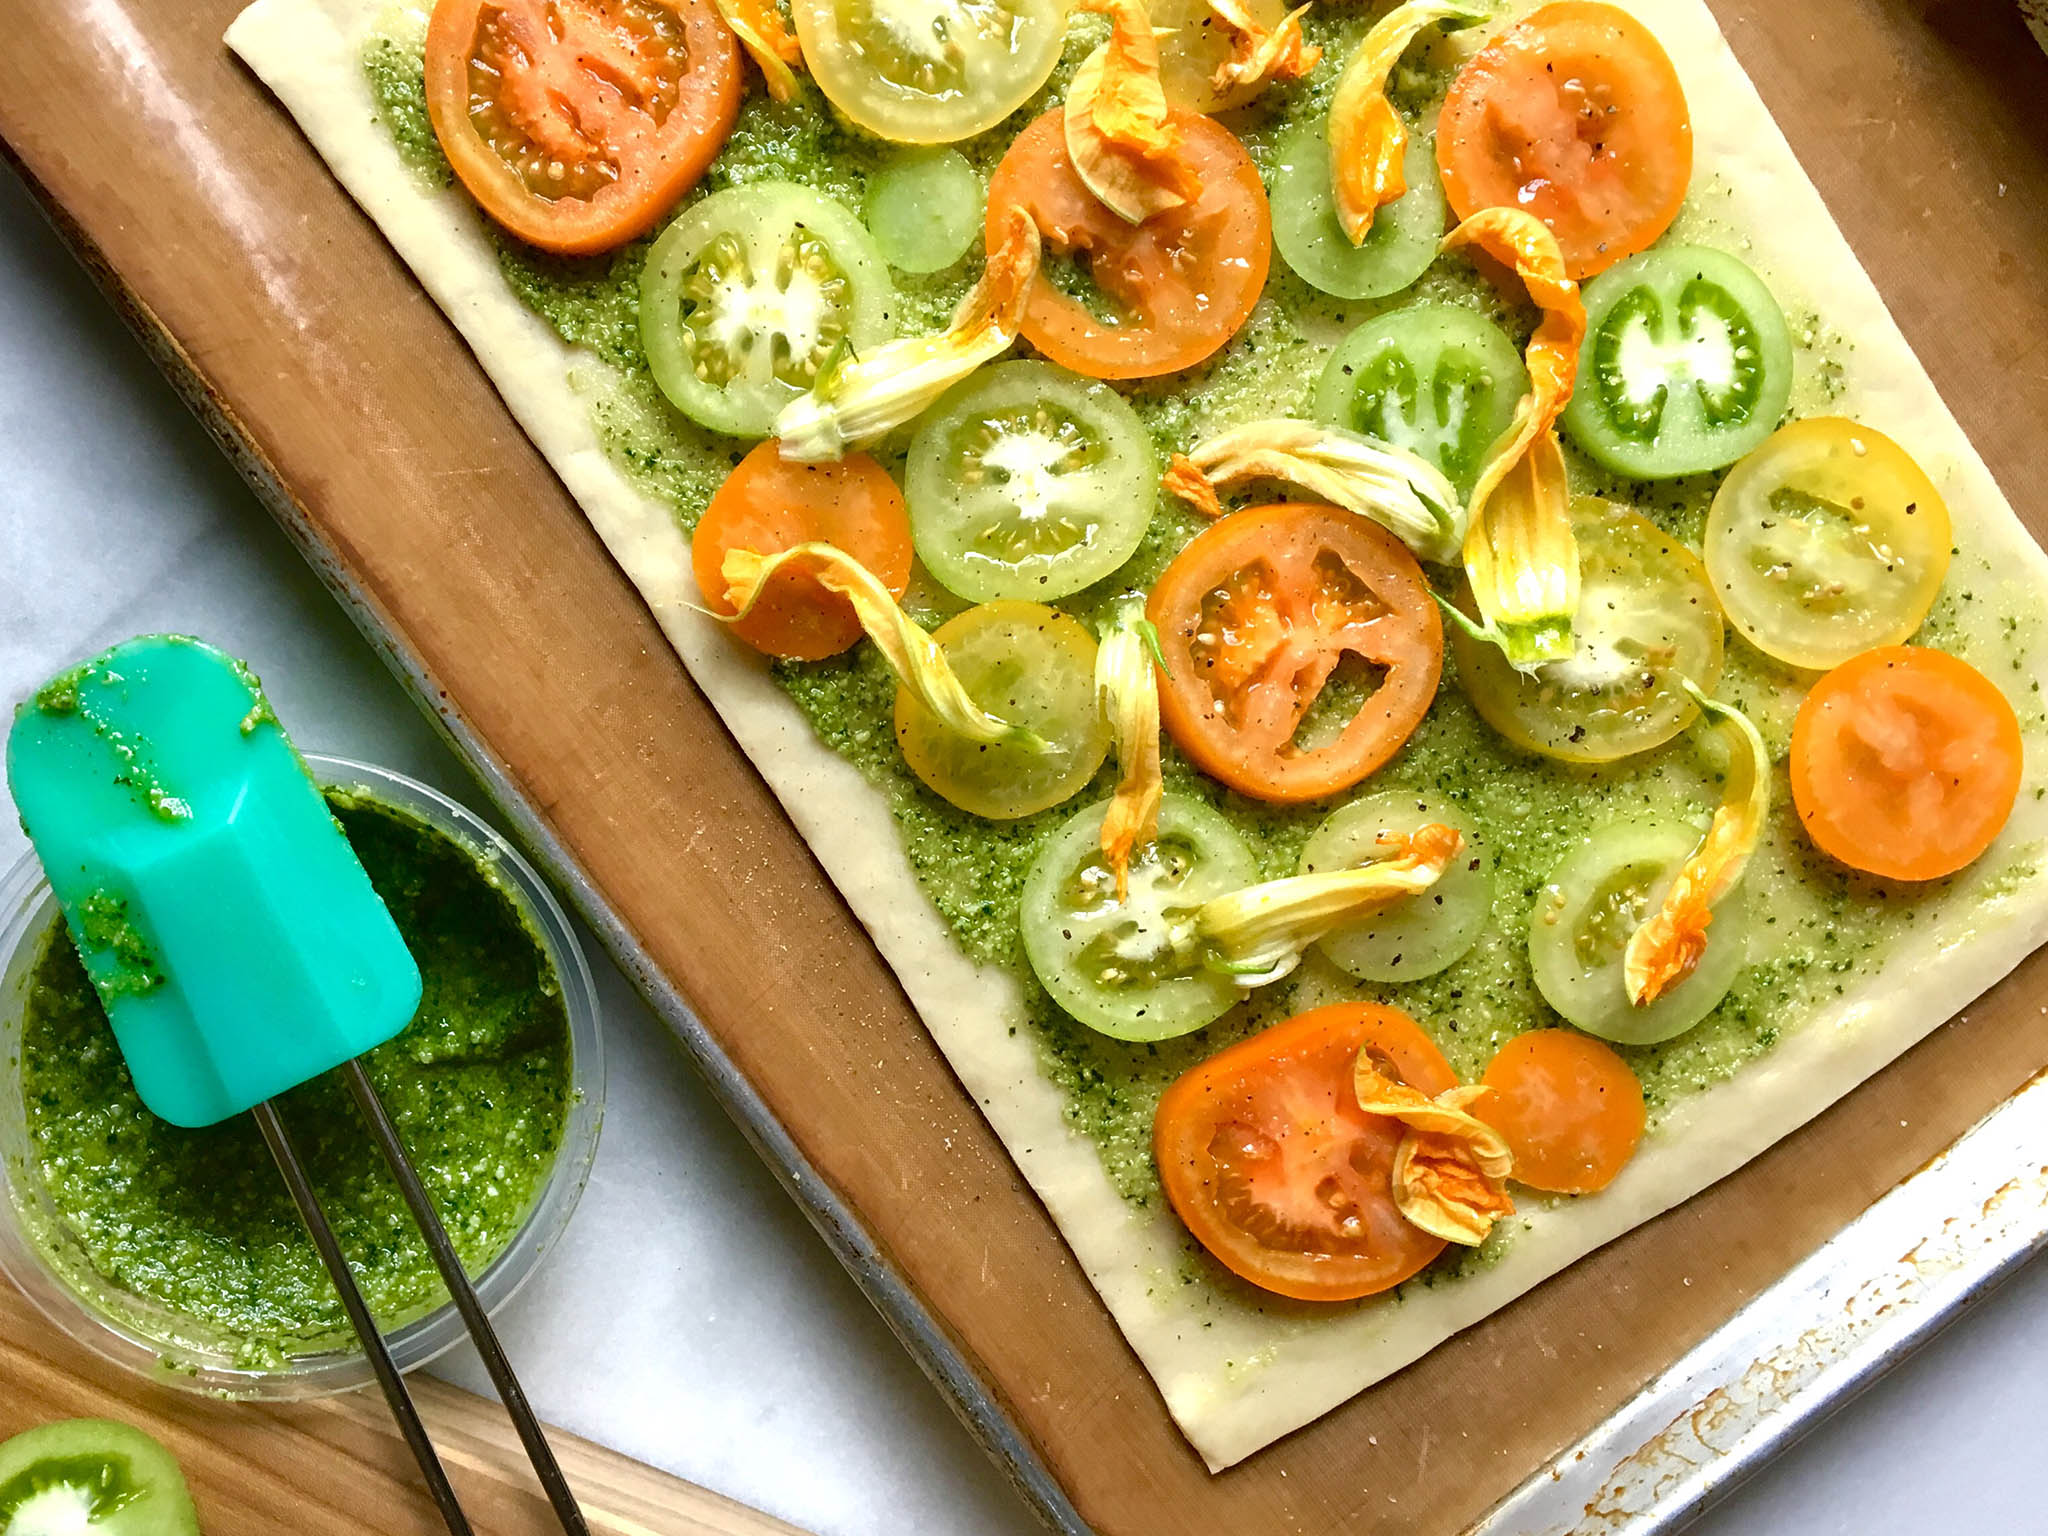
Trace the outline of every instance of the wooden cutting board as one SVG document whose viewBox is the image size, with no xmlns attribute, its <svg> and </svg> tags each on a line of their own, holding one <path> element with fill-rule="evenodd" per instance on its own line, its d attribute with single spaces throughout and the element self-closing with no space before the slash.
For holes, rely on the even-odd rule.
<svg viewBox="0 0 2048 1536">
<path fill-rule="evenodd" d="M 180 1459 L 208 1536 L 442 1536 L 445 1528 L 378 1396 L 367 1392 L 288 1406 L 231 1405 L 148 1384 L 89 1353 L 43 1320 L 12 1287 L 0 1286 L 0 1440 L 41 1423 L 72 1417 L 110 1417 L 133 1423 L 155 1435 Z M 559 1430 L 549 1438 L 596 1536 L 801 1536 L 792 1526 Z M 486 1536 L 560 1536 L 560 1530 L 499 1405 L 422 1375 L 413 1377 L 410 1387 L 471 1522 Z"/>
<path fill-rule="evenodd" d="M 1198 1531 L 1449 1532 L 1469 1522 L 2048 1061 L 2041 959 L 1828 1114 L 1706 1194 L 1615 1243 L 1379 1387 L 1219 1478 L 1204 1473 L 1052 1227 L 922 1029 L 877 955 L 454 333 L 262 91 L 218 45 L 235 0 L 0 0 L 0 139 L 104 284 L 289 531 L 453 734 L 514 797 L 590 893 L 586 905 L 806 1208 L 984 1437 L 1001 1440 L 1056 1513 L 1064 1502 L 1106 1536 Z M 1945 395 L 2038 536 L 2045 524 L 2036 463 L 2048 402 L 2048 64 L 2004 0 L 1714 0 L 1732 42 Z M 291 1416 L 309 1496 L 339 1507 L 362 1457 L 359 1420 Z"/>
</svg>

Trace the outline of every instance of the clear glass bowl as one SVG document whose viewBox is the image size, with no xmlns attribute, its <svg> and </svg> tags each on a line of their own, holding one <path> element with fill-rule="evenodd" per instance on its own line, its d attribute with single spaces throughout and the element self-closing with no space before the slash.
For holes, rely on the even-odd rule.
<svg viewBox="0 0 2048 1536">
<path fill-rule="evenodd" d="M 29 1151 L 21 1080 L 20 1039 L 29 982 L 45 934 L 60 914 L 33 851 L 0 880 L 0 1192 L 0 1271 L 4 1271 L 51 1323 L 101 1356 L 166 1385 L 214 1396 L 277 1400 L 311 1397 L 358 1388 L 374 1378 L 352 1339 L 290 1358 L 281 1369 L 253 1370 L 235 1365 L 233 1341 L 201 1323 L 102 1279 L 68 1237 Z M 485 1310 L 493 1315 L 519 1291 L 551 1250 L 575 1210 L 594 1158 L 604 1104 L 605 1076 L 597 995 L 588 965 L 569 922 L 544 883 L 514 848 L 476 815 L 429 787 L 379 766 L 309 753 L 305 759 L 323 786 L 363 790 L 418 817 L 496 865 L 545 946 L 560 982 L 571 1034 L 573 1090 L 567 1125 L 554 1168 L 537 1203 L 508 1247 L 474 1282 Z M 466 1337 L 452 1304 L 446 1304 L 388 1333 L 390 1351 L 401 1371 L 424 1365 Z"/>
</svg>

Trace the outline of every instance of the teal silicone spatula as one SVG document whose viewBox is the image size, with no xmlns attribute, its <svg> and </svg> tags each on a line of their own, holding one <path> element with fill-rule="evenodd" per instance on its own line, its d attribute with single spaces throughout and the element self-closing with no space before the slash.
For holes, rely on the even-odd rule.
<svg viewBox="0 0 2048 1536">
<path fill-rule="evenodd" d="M 301 1166 L 273 1097 L 338 1068 L 393 1173 L 562 1524 L 574 1536 L 588 1536 L 584 1519 L 388 1115 L 357 1057 L 401 1032 L 419 1006 L 422 979 L 402 937 L 247 666 L 191 638 L 156 635 L 132 639 L 58 676 L 18 707 L 5 754 L 9 786 L 145 1106 L 172 1124 L 197 1128 L 249 1110 L 260 1126 L 449 1530 L 467 1536 L 471 1530 Z"/>
</svg>

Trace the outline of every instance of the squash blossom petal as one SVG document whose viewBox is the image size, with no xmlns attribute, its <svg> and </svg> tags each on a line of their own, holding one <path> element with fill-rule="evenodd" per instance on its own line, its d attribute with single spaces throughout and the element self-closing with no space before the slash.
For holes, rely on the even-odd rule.
<svg viewBox="0 0 2048 1536">
<path fill-rule="evenodd" d="M 797 82 L 793 66 L 803 63 L 800 42 L 789 29 L 773 0 L 714 0 L 717 10 L 761 72 L 770 97 L 777 102 L 788 102 L 796 94 Z"/>
<path fill-rule="evenodd" d="M 1512 1170 L 1512 1152 L 1501 1133 L 1469 1113 L 1468 1106 L 1493 1091 L 1482 1085 L 1460 1085 L 1434 1099 L 1382 1073 L 1369 1050 L 1361 1052 L 1354 1071 L 1354 1091 L 1363 1111 L 1397 1120 L 1406 1128 L 1392 1165 L 1392 1193 L 1398 1209 L 1414 1226 L 1449 1241 L 1474 1246 L 1486 1240 L 1495 1222 L 1515 1209 L 1504 1185 Z"/>
<path fill-rule="evenodd" d="M 1064 112 L 1065 145 L 1079 177 L 1102 204 L 1134 225 L 1156 214 L 1188 204 L 1200 194 L 1200 182 L 1180 153 L 1184 137 L 1174 121 L 1161 84 L 1157 40 L 1142 0 L 1079 0 L 1078 9 L 1109 15 L 1113 27 L 1109 41 L 1084 60 L 1069 85 Z"/>
<path fill-rule="evenodd" d="M 1117 899 L 1122 902 L 1128 895 L 1128 867 L 1133 850 L 1156 839 L 1163 784 L 1159 698 L 1155 661 L 1159 653 L 1159 640 L 1139 601 L 1125 604 L 1098 646 L 1095 673 L 1096 699 L 1112 729 L 1120 776 L 1101 828 L 1101 849 L 1116 878 Z"/>
<path fill-rule="evenodd" d="M 921 414 L 945 390 L 1008 349 L 1014 341 L 1039 263 L 1040 241 L 1036 225 L 1022 207 L 1012 207 L 1003 221 L 1001 243 L 990 253 L 984 273 L 961 302 L 947 331 L 888 342 L 862 357 L 845 357 L 820 373 L 810 393 L 791 401 L 778 415 L 775 431 L 783 459 L 811 462 L 839 459 L 852 446 L 881 436 Z"/>
<path fill-rule="evenodd" d="M 769 556 L 745 549 L 728 550 L 720 569 L 727 586 L 726 599 L 736 610 L 732 615 L 712 615 L 728 623 L 745 617 L 775 573 L 788 564 L 809 568 L 821 589 L 848 599 L 865 631 L 903 685 L 950 730 L 976 743 L 1046 745 L 1042 739 L 981 709 L 961 685 L 937 643 L 900 606 L 877 577 L 854 558 L 827 542 L 804 542 Z"/>
<path fill-rule="evenodd" d="M 1487 450 L 1470 501 L 1463 563 L 1481 618 L 1474 633 L 1496 645 L 1521 670 L 1570 656 L 1579 588 L 1578 554 L 1569 516 L 1569 484 L 1554 424 L 1572 394 L 1586 321 L 1577 285 L 1567 275 L 1555 235 L 1534 216 L 1514 208 L 1487 208 L 1466 219 L 1441 243 L 1445 251 L 1474 247 L 1512 268 L 1543 315 L 1524 353 L 1532 389 L 1519 403 L 1510 426 Z"/>
<path fill-rule="evenodd" d="M 1251 478 L 1279 478 L 1386 527 L 1420 558 L 1447 565 L 1458 560 L 1465 535 L 1465 515 L 1455 488 L 1437 467 L 1412 453 L 1349 430 L 1280 417 L 1244 424 L 1202 442 L 1185 455 L 1176 455 L 1161 482 L 1166 489 L 1211 517 L 1222 514 L 1213 486 Z"/>
<path fill-rule="evenodd" d="M 1435 23 L 1454 31 L 1483 20 L 1486 13 L 1448 0 L 1407 0 L 1374 24 L 1348 62 L 1335 88 L 1328 120 L 1334 200 L 1339 224 L 1352 245 L 1361 245 L 1370 232 L 1377 209 L 1399 198 L 1407 189 L 1403 165 L 1408 136 L 1405 123 L 1386 96 L 1388 80 L 1401 55 L 1419 33 Z"/>
<path fill-rule="evenodd" d="M 1306 42 L 1300 20 L 1310 7 L 1305 4 L 1288 14 L 1274 29 L 1266 30 L 1239 0 L 1208 0 L 1209 8 L 1231 31 L 1232 57 L 1218 68 L 1211 81 L 1219 94 L 1272 81 L 1288 81 L 1304 77 L 1322 58 L 1322 49 Z"/>
<path fill-rule="evenodd" d="M 1681 866 L 1661 904 L 1631 935 L 1624 953 L 1624 978 L 1631 1003 L 1645 1007 L 1693 972 L 1705 954 L 1713 907 L 1735 888 L 1761 839 L 1769 810 L 1770 766 L 1768 751 L 1753 723 L 1738 709 L 1707 697 L 1688 680 L 1683 684 L 1701 709 L 1702 723 L 1725 738 L 1729 755 L 1722 800 L 1701 840 Z"/>
<path fill-rule="evenodd" d="M 1440 878 L 1463 845 L 1462 835 L 1448 826 L 1431 822 L 1406 835 L 1382 836 L 1382 858 L 1353 868 L 1274 880 L 1211 899 L 1196 910 L 1195 927 L 1210 949 L 1204 964 L 1232 977 L 1238 986 L 1250 991 L 1292 973 L 1307 948 L 1334 928 L 1393 899 L 1426 890 Z"/>
</svg>

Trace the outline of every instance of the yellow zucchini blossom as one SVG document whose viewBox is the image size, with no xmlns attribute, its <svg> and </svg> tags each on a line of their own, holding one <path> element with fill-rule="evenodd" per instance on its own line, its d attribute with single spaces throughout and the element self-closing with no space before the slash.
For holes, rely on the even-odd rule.
<svg viewBox="0 0 2048 1536">
<path fill-rule="evenodd" d="M 1408 138 L 1406 126 L 1386 95 L 1388 80 L 1401 55 L 1420 32 L 1436 23 L 1451 31 L 1483 20 L 1485 13 L 1451 0 L 1408 0 L 1391 11 L 1371 28 L 1345 67 L 1333 94 L 1328 123 L 1334 198 L 1338 222 L 1352 245 L 1361 245 L 1370 231 L 1378 208 L 1394 201 L 1407 190 L 1403 164 Z"/>
<path fill-rule="evenodd" d="M 1434 1098 L 1382 1074 L 1369 1052 L 1361 1052 L 1354 1071 L 1354 1088 L 1361 1110 L 1400 1121 L 1406 1129 L 1392 1165 L 1393 1198 L 1402 1215 L 1414 1225 L 1445 1240 L 1475 1247 L 1484 1241 L 1495 1222 L 1515 1209 L 1504 1185 L 1512 1170 L 1512 1152 L 1501 1133 L 1469 1113 L 1470 1105 L 1493 1091 L 1484 1085 L 1460 1085 Z"/>
<path fill-rule="evenodd" d="M 891 341 L 861 357 L 848 355 L 820 372 L 811 392 L 792 401 L 780 411 L 775 426 L 781 458 L 809 462 L 839 459 L 851 447 L 879 437 L 920 415 L 941 393 L 1008 349 L 1015 339 L 1039 264 L 1040 240 L 1036 224 L 1022 207 L 1012 207 L 1003 219 L 1001 241 L 989 254 L 984 274 L 962 300 L 947 331 Z"/>
<path fill-rule="evenodd" d="M 1159 654 L 1159 639 L 1138 599 L 1125 604 L 1098 645 L 1095 672 L 1096 698 L 1111 728 L 1120 776 L 1101 828 L 1100 846 L 1115 877 L 1118 902 L 1128 894 L 1128 866 L 1134 851 L 1156 839 L 1163 784 L 1159 698 L 1155 661 Z"/>
<path fill-rule="evenodd" d="M 729 615 L 711 615 L 731 624 L 745 617 L 777 571 L 788 565 L 808 568 L 821 589 L 846 598 L 864 629 L 903 686 L 949 729 L 969 740 L 991 744 L 1044 744 L 1042 739 L 983 710 L 965 691 L 937 643 L 898 604 L 880 580 L 857 560 L 829 543 L 809 541 L 768 556 L 743 548 L 727 551 L 721 566 L 727 601 L 736 611 Z"/>
<path fill-rule="evenodd" d="M 1218 68 L 1211 85 L 1221 94 L 1277 80 L 1286 81 L 1304 77 L 1321 59 L 1322 49 L 1306 42 L 1300 20 L 1310 7 L 1306 3 L 1290 13 L 1269 32 L 1239 0 L 1207 0 L 1210 9 L 1231 31 L 1232 57 Z"/>
<path fill-rule="evenodd" d="M 1389 901 L 1426 890 L 1440 878 L 1464 844 L 1461 834 L 1444 824 L 1429 823 L 1408 834 L 1381 838 L 1382 859 L 1351 868 L 1269 881 L 1212 899 L 1197 909 L 1195 923 L 1210 952 L 1205 961 L 1210 968 L 1231 976 L 1239 987 L 1250 990 L 1290 975 L 1309 946 L 1338 926 Z"/>
<path fill-rule="evenodd" d="M 1460 559 L 1466 518 L 1455 488 L 1436 466 L 1410 452 L 1345 429 L 1287 418 L 1250 422 L 1203 441 L 1185 455 L 1174 455 L 1161 482 L 1165 489 L 1211 517 L 1222 515 L 1214 486 L 1251 478 L 1279 478 L 1384 526 L 1421 558 L 1448 565 Z"/>
<path fill-rule="evenodd" d="M 793 67 L 802 63 L 800 41 L 787 27 L 774 0 L 714 0 L 717 10 L 761 72 L 769 95 L 777 102 L 788 102 L 794 95 L 798 85 Z"/>
<path fill-rule="evenodd" d="M 1200 194 L 1200 182 L 1180 152 L 1184 138 L 1173 120 L 1161 82 L 1157 39 L 1142 0 L 1078 0 L 1078 9 L 1109 15 L 1112 26 L 1111 38 L 1083 61 L 1068 87 L 1064 116 L 1065 146 L 1081 180 L 1105 207 L 1134 225 L 1154 215 L 1190 203 Z"/>
<path fill-rule="evenodd" d="M 1515 667 L 1526 670 L 1573 654 L 1572 625 L 1579 597 L 1579 561 L 1569 513 L 1569 484 L 1554 424 L 1572 395 L 1586 319 L 1577 284 L 1566 275 L 1557 239 L 1542 222 L 1522 210 L 1500 207 L 1477 211 L 1443 239 L 1444 251 L 1474 248 L 1512 268 L 1543 315 L 1524 352 L 1532 390 L 1518 404 L 1510 426 L 1487 450 L 1470 499 L 1463 565 L 1479 611 L 1478 636 L 1498 646 Z"/>
<path fill-rule="evenodd" d="M 1709 697 L 1687 680 L 1684 685 L 1701 710 L 1701 724 L 1724 739 L 1728 754 L 1722 800 L 1699 844 L 1686 859 L 1660 905 L 1631 935 L 1624 953 L 1624 980 L 1631 1003 L 1645 1007 L 1694 971 L 1705 954 L 1713 907 L 1734 889 L 1761 840 L 1769 811 L 1770 763 L 1767 748 L 1753 723 L 1739 710 Z"/>
</svg>

